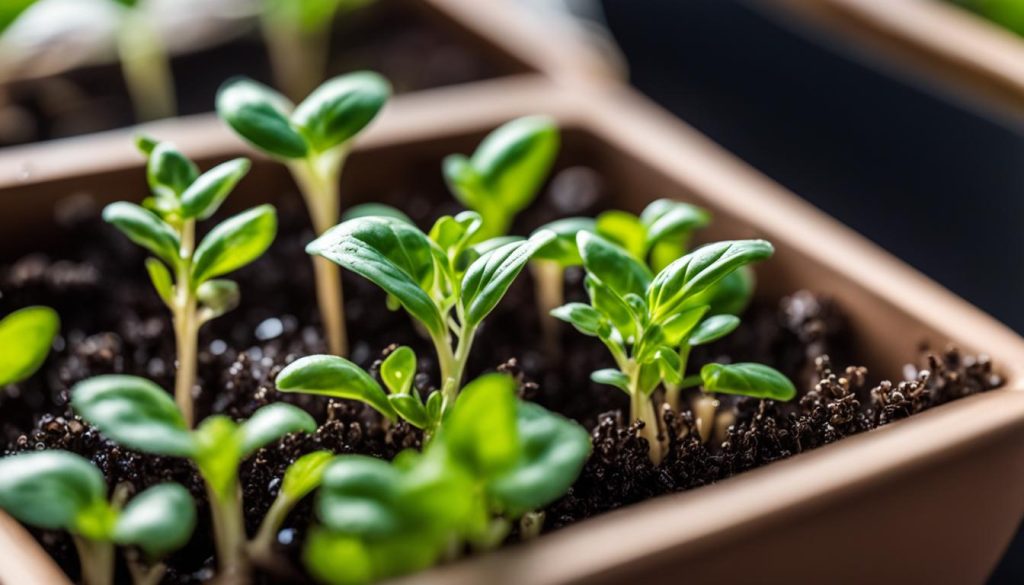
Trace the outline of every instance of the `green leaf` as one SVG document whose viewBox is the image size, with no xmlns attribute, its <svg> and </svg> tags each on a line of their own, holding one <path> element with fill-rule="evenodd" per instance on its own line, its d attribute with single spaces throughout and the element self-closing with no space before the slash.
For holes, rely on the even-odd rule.
<svg viewBox="0 0 1024 585">
<path fill-rule="evenodd" d="M 382 362 L 380 368 L 380 377 L 392 394 L 408 394 L 412 386 L 416 372 L 417 363 L 415 354 L 412 349 L 406 346 L 400 346 L 390 353 Z"/>
<path fill-rule="evenodd" d="M 331 25 L 336 15 L 340 12 L 350 11 L 370 3 L 373 0 L 263 0 L 265 14 L 264 18 L 274 23 L 284 22 L 295 28 L 304 35 L 312 35 Z"/>
<path fill-rule="evenodd" d="M 467 270 L 461 285 L 462 295 L 461 302 L 465 308 L 465 325 L 470 326 L 478 324 L 492 311 L 535 252 L 555 238 L 553 232 L 541 231 L 534 235 L 528 240 L 510 243 L 485 254 L 471 264 Z"/>
<path fill-rule="evenodd" d="M 8 315 L 0 321 L 0 387 L 23 380 L 36 372 L 45 360 L 60 326 L 60 321 L 56 312 L 48 307 L 34 306 L 18 310 Z"/>
<path fill-rule="evenodd" d="M 135 138 L 135 146 L 140 152 L 148 158 L 159 144 L 158 140 L 148 135 L 139 133 Z"/>
<path fill-rule="evenodd" d="M 482 222 L 480 215 L 472 211 L 466 211 L 454 216 L 443 216 L 436 221 L 429 234 L 429 238 L 445 251 L 450 259 L 462 251 L 469 243 L 471 239 L 480 229 Z"/>
<path fill-rule="evenodd" d="M 147 258 L 145 264 L 150 280 L 161 299 L 169 306 L 174 302 L 174 287 L 171 275 L 164 263 L 154 258 Z"/>
<path fill-rule="evenodd" d="M 244 456 L 243 449 L 243 433 L 238 424 L 225 415 L 213 415 L 204 419 L 193 433 L 195 448 L 193 459 L 207 485 L 209 491 L 213 492 L 219 500 L 227 498 L 229 494 L 237 489 L 238 468 Z"/>
<path fill-rule="evenodd" d="M 197 290 L 197 298 L 202 304 L 207 313 L 206 318 L 210 319 L 218 317 L 236 308 L 240 301 L 240 294 L 238 284 L 232 280 L 222 279 L 214 279 L 202 283 Z"/>
<path fill-rule="evenodd" d="M 358 455 L 338 456 L 324 471 L 321 491 L 317 504 L 317 516 L 328 528 L 363 537 L 378 538 L 394 535 L 403 528 L 403 519 L 400 504 L 402 473 L 388 462 L 380 459 Z"/>
<path fill-rule="evenodd" d="M 279 373 L 275 381 L 278 390 L 285 392 L 294 392 L 323 395 L 332 397 L 362 401 L 375 409 L 392 421 L 396 420 L 396 414 L 379 384 L 359 366 L 341 357 L 329 355 L 315 355 L 302 358 L 290 364 Z"/>
<path fill-rule="evenodd" d="M 647 231 L 645 253 L 658 243 L 673 238 L 684 238 L 691 231 L 707 226 L 710 222 L 710 214 L 706 211 L 693 205 L 667 199 L 659 199 L 648 205 L 641 214 L 640 221 Z"/>
<path fill-rule="evenodd" d="M 71 392 L 71 404 L 76 413 L 111 439 L 130 448 L 161 455 L 189 457 L 195 452 L 195 445 L 185 422 L 173 399 L 161 388 L 149 380 L 133 376 L 121 375 L 105 375 L 87 379 L 75 385 Z"/>
<path fill-rule="evenodd" d="M 436 423 L 441 420 L 442 410 L 444 401 L 442 392 L 435 390 L 429 394 L 426 403 L 426 408 L 427 414 L 431 423 Z"/>
<path fill-rule="evenodd" d="M 713 342 L 727 335 L 736 329 L 740 323 L 740 319 L 733 315 L 714 315 L 702 321 L 690 335 L 688 341 L 690 345 L 695 346 L 702 345 Z"/>
<path fill-rule="evenodd" d="M 170 226 L 154 213 L 135 204 L 124 202 L 117 202 L 107 206 L 103 212 L 103 219 L 114 226 L 136 244 L 148 250 L 172 267 L 177 265 L 179 261 L 180 240 L 177 234 Z"/>
<path fill-rule="evenodd" d="M 369 280 L 397 299 L 405 309 L 434 335 L 444 335 L 447 329 L 444 319 L 428 293 L 434 282 L 434 247 L 428 237 L 415 227 L 395 218 L 383 217 L 364 217 L 347 221 L 333 228 L 306 247 L 308 253 L 322 256 Z"/>
<path fill-rule="evenodd" d="M 227 81 L 218 91 L 216 107 L 219 116 L 239 135 L 255 147 L 271 155 L 287 159 L 305 158 L 309 148 L 304 137 L 292 126 L 288 116 L 293 106 L 285 97 L 267 86 L 245 78 L 238 78 Z"/>
<path fill-rule="evenodd" d="M 152 559 L 156 559 L 178 549 L 188 542 L 196 523 L 195 503 L 188 491 L 180 485 L 172 483 L 163 483 L 150 488 L 135 496 L 120 513 L 114 528 L 113 539 L 117 544 L 138 546 Z"/>
<path fill-rule="evenodd" d="M 655 351 L 653 363 L 656 367 L 660 378 L 671 384 L 681 384 L 683 380 L 683 364 L 677 351 L 669 346 L 662 346 Z"/>
<path fill-rule="evenodd" d="M 431 421 L 423 403 L 418 395 L 410 394 L 393 394 L 388 396 L 388 400 L 394 409 L 401 417 L 414 426 L 421 429 L 429 427 Z"/>
<path fill-rule="evenodd" d="M 190 218 L 207 219 L 213 215 L 242 178 L 246 175 L 251 167 L 251 162 L 246 158 L 237 158 L 221 164 L 204 173 L 194 180 L 182 194 L 181 199 L 183 217 Z"/>
<path fill-rule="evenodd" d="M 390 217 L 402 221 L 411 225 L 415 225 L 412 219 L 406 214 L 400 210 L 392 206 L 384 204 L 371 202 L 356 205 L 349 208 L 341 215 L 343 221 L 365 217 L 379 216 Z"/>
<path fill-rule="evenodd" d="M 297 107 L 291 119 L 315 151 L 322 152 L 346 143 L 367 126 L 377 115 L 391 95 L 391 87 L 386 79 L 374 72 L 362 71 L 339 76 L 329 80 L 321 85 Z"/>
<path fill-rule="evenodd" d="M 192 286 L 197 287 L 207 280 L 236 270 L 259 258 L 269 247 L 275 238 L 277 229 L 277 219 L 275 209 L 270 205 L 262 205 L 231 217 L 214 227 L 203 239 L 193 255 L 192 275 Z"/>
<path fill-rule="evenodd" d="M 600 384 L 610 385 L 620 389 L 625 393 L 630 394 L 629 377 L 619 370 L 610 368 L 593 371 L 590 377 L 593 382 Z"/>
<path fill-rule="evenodd" d="M 507 471 L 515 464 L 520 452 L 517 436 L 515 382 L 510 376 L 499 374 L 488 374 L 474 380 L 461 391 L 451 412 L 442 426 L 443 441 L 452 457 L 478 478 L 492 477 Z"/>
<path fill-rule="evenodd" d="M 747 264 L 770 257 L 774 251 L 771 244 L 763 240 L 739 240 L 722 242 L 707 245 L 673 262 L 657 275 L 651 283 L 647 292 L 648 303 L 651 308 L 653 320 L 657 322 L 669 316 L 681 306 L 690 296 L 698 294 L 721 280 L 730 273 Z"/>
<path fill-rule="evenodd" d="M 699 323 L 708 310 L 708 306 L 698 306 L 693 308 L 681 311 L 675 314 L 671 317 L 665 320 L 661 327 L 662 332 L 664 336 L 664 343 L 674 347 L 679 345 L 687 335 L 689 335 Z"/>
<path fill-rule="evenodd" d="M 787 401 L 795 397 L 796 389 L 792 382 L 780 372 L 770 367 L 755 363 L 720 364 L 710 363 L 701 368 L 701 376 L 705 390 L 709 392 L 732 394 L 772 400 Z"/>
<path fill-rule="evenodd" d="M 651 280 L 650 272 L 645 266 L 630 256 L 626 250 L 598 235 L 583 231 L 577 235 L 578 246 L 586 271 L 597 278 L 619 296 L 624 297 L 629 293 L 644 295 Z"/>
<path fill-rule="evenodd" d="M 582 265 L 582 261 L 577 244 L 577 234 L 584 231 L 589 232 L 595 232 L 596 224 L 594 219 L 585 217 L 570 217 L 551 222 L 539 228 L 534 233 L 544 230 L 552 231 L 557 237 L 535 253 L 533 258 L 537 260 L 549 260 L 557 262 L 563 267 Z"/>
<path fill-rule="evenodd" d="M 756 282 L 756 277 L 753 269 L 749 266 L 744 266 L 728 275 L 710 288 L 701 293 L 701 297 L 706 295 L 707 302 L 711 307 L 711 312 L 726 314 L 739 315 L 745 310 L 753 296 Z"/>
<path fill-rule="evenodd" d="M 0 34 L 2 34 L 22 13 L 36 2 L 36 0 L 6 0 L 0 4 Z"/>
<path fill-rule="evenodd" d="M 150 188 L 160 201 L 167 202 L 174 202 L 173 208 L 178 206 L 181 196 L 199 175 L 197 166 L 183 154 L 172 144 L 168 142 L 158 142 L 149 155 L 147 166 L 147 178 Z"/>
<path fill-rule="evenodd" d="M 620 247 L 632 257 L 641 263 L 645 262 L 647 250 L 647 229 L 636 216 L 627 212 L 616 210 L 612 210 L 600 214 L 596 220 L 595 233 Z"/>
<path fill-rule="evenodd" d="M 284 475 L 281 487 L 281 493 L 289 500 L 294 502 L 302 499 L 321 485 L 324 472 L 334 458 L 334 454 L 329 451 L 323 450 L 312 452 L 302 456 L 289 466 Z"/>
<path fill-rule="evenodd" d="M 518 400 L 517 409 L 517 425 L 521 454 L 513 468 L 490 482 L 487 487 L 490 497 L 506 515 L 515 518 L 529 511 L 542 508 L 563 495 L 576 480 L 591 451 L 591 443 L 589 433 L 577 423 L 551 412 L 536 404 Z"/>
<path fill-rule="evenodd" d="M 105 505 L 107 490 L 103 475 L 97 467 L 82 457 L 65 451 L 52 450 L 20 454 L 0 459 L 0 507 L 19 520 L 30 525 L 47 529 L 62 529 L 78 532 L 78 518 L 89 509 Z"/>
<path fill-rule="evenodd" d="M 302 409 L 293 405 L 281 402 L 277 402 L 262 407 L 255 412 L 248 420 L 241 424 L 241 451 L 243 458 L 272 442 L 290 433 L 302 432 L 311 433 L 316 431 L 317 425 L 312 416 Z"/>
<path fill-rule="evenodd" d="M 608 325 L 599 311 L 588 305 L 581 303 L 569 303 L 551 311 L 551 315 L 574 326 L 577 330 L 586 335 L 602 337 L 608 335 Z"/>
<path fill-rule="evenodd" d="M 592 274 L 585 276 L 584 284 L 590 298 L 592 306 L 602 314 L 622 336 L 624 341 L 633 336 L 636 330 L 636 323 L 630 306 L 615 292 Z"/>
</svg>

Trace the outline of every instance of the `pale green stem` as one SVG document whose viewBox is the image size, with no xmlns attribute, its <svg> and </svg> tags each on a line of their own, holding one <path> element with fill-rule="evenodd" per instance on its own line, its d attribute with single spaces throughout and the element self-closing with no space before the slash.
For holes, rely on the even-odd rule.
<svg viewBox="0 0 1024 585">
<path fill-rule="evenodd" d="M 656 466 L 660 463 L 664 455 L 662 446 L 658 436 L 658 422 L 651 399 L 640 390 L 640 376 L 641 366 L 631 361 L 628 374 L 630 378 L 630 394 L 631 402 L 630 421 L 643 421 L 644 425 L 638 435 L 646 439 L 649 445 L 649 458 Z"/>
<path fill-rule="evenodd" d="M 330 26 L 321 26 L 309 31 L 299 29 L 270 11 L 262 19 L 262 31 L 268 50 L 276 85 L 293 101 L 298 102 L 309 94 L 324 79 L 329 55 Z"/>
<path fill-rule="evenodd" d="M 339 222 L 340 212 L 339 179 L 347 152 L 343 148 L 312 158 L 287 163 L 303 196 L 316 234 L 321 235 Z M 322 257 L 313 258 L 318 305 L 330 353 L 344 357 L 349 351 L 345 323 L 340 269 L 338 265 Z"/>
<path fill-rule="evenodd" d="M 280 492 L 272 504 L 265 516 L 256 535 L 249 543 L 250 556 L 255 559 L 259 559 L 267 563 L 272 562 L 274 557 L 274 545 L 277 539 L 277 535 L 286 518 L 297 502 Z"/>
<path fill-rule="evenodd" d="M 118 52 L 125 81 L 135 110 L 139 122 L 175 116 L 176 107 L 173 78 L 167 53 L 157 32 L 147 17 L 137 10 L 129 9 L 123 15 L 118 36 Z"/>
<path fill-rule="evenodd" d="M 172 310 L 176 340 L 178 366 L 175 385 L 175 398 L 183 417 L 190 428 L 194 425 L 193 391 L 196 381 L 198 334 L 199 323 L 196 294 L 191 285 L 191 264 L 195 238 L 195 220 L 186 220 L 180 232 L 181 245 Z"/>
<path fill-rule="evenodd" d="M 148 566 L 144 564 L 137 559 L 128 559 L 128 566 L 132 579 L 133 585 L 159 585 L 165 575 L 167 568 L 165 564 L 159 562 Z"/>
<path fill-rule="evenodd" d="M 525 514 L 521 517 L 519 525 L 520 531 L 520 538 L 524 541 L 532 540 L 538 537 L 541 533 L 545 520 L 545 511 L 533 511 Z"/>
<path fill-rule="evenodd" d="M 475 326 L 464 325 L 461 336 L 459 338 L 451 367 L 447 376 L 444 376 L 443 391 L 445 408 L 450 408 L 454 403 L 461 385 L 464 374 L 466 364 L 476 331 Z"/>
<path fill-rule="evenodd" d="M 560 346 L 558 342 L 559 326 L 559 321 L 551 315 L 551 311 L 564 304 L 564 270 L 559 262 L 548 260 L 532 260 L 529 265 L 534 279 L 539 317 L 546 350 L 550 360 L 557 361 L 560 351 Z"/>
<path fill-rule="evenodd" d="M 243 515 L 239 493 L 240 489 L 236 482 L 228 488 L 223 496 L 207 485 L 207 490 L 210 503 L 219 571 L 218 582 L 229 583 L 243 583 L 248 581 L 248 574 L 247 558 L 245 554 L 245 542 L 246 538 Z"/>
<path fill-rule="evenodd" d="M 94 541 L 78 535 L 73 535 L 73 541 L 79 557 L 83 585 L 109 585 L 113 584 L 114 560 L 114 548 L 113 543 L 106 541 Z"/>
<path fill-rule="evenodd" d="M 669 382 L 664 382 L 666 404 L 674 411 L 678 413 L 680 404 L 680 394 L 682 389 L 689 387 L 688 382 L 691 378 L 685 378 L 680 384 L 673 384 Z M 684 342 L 680 348 L 678 353 L 681 363 L 680 374 L 684 376 L 686 371 L 691 347 L 688 342 Z"/>
</svg>

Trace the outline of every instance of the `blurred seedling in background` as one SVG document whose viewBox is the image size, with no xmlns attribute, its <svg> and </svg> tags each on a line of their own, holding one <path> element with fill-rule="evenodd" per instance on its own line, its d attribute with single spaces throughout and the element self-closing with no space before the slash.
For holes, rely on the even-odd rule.
<svg viewBox="0 0 1024 585">
<path fill-rule="evenodd" d="M 338 222 L 340 217 L 340 180 L 342 168 L 356 136 L 375 118 L 390 96 L 391 88 L 387 80 L 373 72 L 357 72 L 333 78 L 320 86 L 295 108 L 287 98 L 270 88 L 249 79 L 235 79 L 224 84 L 217 96 L 217 113 L 235 132 L 253 146 L 286 166 L 290 171 L 304 199 L 316 234 L 321 235 Z M 344 357 L 348 352 L 340 274 L 336 265 L 322 259 L 314 259 L 318 305 L 330 352 Z"/>
<path fill-rule="evenodd" d="M 108 489 L 101 471 L 87 459 L 66 451 L 53 450 L 14 455 L 0 460 L 0 507 L 24 523 L 48 530 L 64 530 L 71 534 L 80 561 L 82 581 L 86 585 L 113 585 L 115 572 L 115 546 L 132 547 L 134 553 L 127 556 L 134 585 L 157 585 L 167 570 L 161 559 L 185 544 L 191 536 L 196 522 L 195 503 L 186 489 L 178 484 L 164 483 L 149 488 L 129 498 L 132 488 L 129 483 L 117 486 L 111 499 L 107 498 Z"/>
<path fill-rule="evenodd" d="M 127 202 L 115 202 L 104 209 L 103 218 L 134 242 L 154 254 L 145 264 L 155 290 L 172 313 L 176 340 L 178 365 L 174 397 L 188 426 L 194 423 L 193 394 L 196 378 L 198 330 L 207 322 L 235 308 L 239 302 L 240 294 L 236 282 L 218 277 L 241 268 L 260 257 L 272 243 L 277 231 L 276 211 L 269 205 L 262 205 L 228 218 L 214 227 L 196 247 L 196 223 L 212 216 L 250 168 L 249 159 L 239 158 L 223 163 L 201 174 L 195 164 L 169 143 L 140 138 L 138 146 L 148 155 L 147 176 L 152 195 L 142 206 Z"/>
<path fill-rule="evenodd" d="M 52 346 L 54 338 L 60 329 L 60 321 L 56 312 L 48 307 L 32 306 L 15 311 L 0 320 L 0 389 L 4 386 L 24 380 L 36 372 L 45 360 Z"/>
</svg>

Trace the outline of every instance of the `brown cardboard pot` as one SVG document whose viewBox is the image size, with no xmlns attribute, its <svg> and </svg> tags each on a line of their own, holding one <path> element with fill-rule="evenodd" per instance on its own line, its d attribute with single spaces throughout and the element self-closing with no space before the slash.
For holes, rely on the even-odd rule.
<svg viewBox="0 0 1024 585">
<path fill-rule="evenodd" d="M 457 91 L 437 91 L 411 96 L 391 106 L 358 146 L 345 175 L 343 192 L 356 193 L 400 179 L 402 166 L 471 146 L 485 131 L 514 116 L 544 112 L 558 117 L 565 129 L 564 161 L 586 163 L 602 170 L 622 206 L 636 210 L 655 197 L 672 196 L 708 207 L 717 217 L 711 238 L 765 237 L 777 245 L 777 256 L 761 269 L 760 293 L 773 296 L 805 287 L 835 296 L 849 314 L 864 363 L 879 374 L 896 375 L 923 340 L 937 347 L 951 341 L 968 351 L 988 352 L 1007 379 L 1004 388 L 951 403 L 899 422 L 732 478 L 719 484 L 642 503 L 573 526 L 535 541 L 412 576 L 406 582 L 439 584 L 704 583 L 982 583 L 1005 548 L 1024 511 L 1024 339 L 772 183 L 685 126 L 624 88 L 582 95 L 535 80 L 508 80 Z M 72 193 L 90 193 L 101 201 L 137 197 L 145 189 L 141 162 L 126 132 L 0 152 L 0 197 L 3 201 L 2 236 L 7 252 L 32 248 L 31 235 L 46 232 L 54 202 Z M 5 544 L 0 581 L 10 584 L 59 582 L 53 566 L 20 528 L 6 518 L 0 524 L 0 544 Z M 218 125 L 170 122 L 151 125 L 146 131 L 176 143 L 206 165 L 242 151 L 240 144 Z M 234 204 L 246 205 L 286 184 L 287 176 L 278 166 L 261 162 L 246 181 Z"/>
</svg>

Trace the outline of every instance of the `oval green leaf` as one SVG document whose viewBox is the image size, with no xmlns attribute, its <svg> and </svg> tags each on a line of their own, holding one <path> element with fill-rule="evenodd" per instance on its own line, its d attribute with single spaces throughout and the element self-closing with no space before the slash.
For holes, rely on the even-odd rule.
<svg viewBox="0 0 1024 585">
<path fill-rule="evenodd" d="M 374 72 L 362 71 L 336 77 L 323 83 L 297 107 L 291 118 L 293 122 L 315 151 L 322 152 L 346 143 L 362 130 L 375 118 L 391 95 L 391 86 L 385 78 Z"/>
<path fill-rule="evenodd" d="M 651 280 L 650 271 L 621 247 L 596 234 L 584 231 L 577 234 L 577 241 L 585 270 L 596 277 L 618 295 L 624 298 L 629 292 L 643 297 Z"/>
<path fill-rule="evenodd" d="M 615 387 L 630 395 L 629 377 L 619 370 L 611 368 L 597 370 L 592 372 L 590 377 L 592 381 L 599 384 L 610 385 Z"/>
<path fill-rule="evenodd" d="M 403 525 L 402 512 L 398 504 L 402 473 L 385 460 L 359 455 L 338 456 L 327 467 L 323 474 L 322 485 L 316 505 L 317 515 L 326 527 L 349 534 L 373 538 L 390 536 L 400 531 Z"/>
<path fill-rule="evenodd" d="M 796 388 L 788 378 L 777 370 L 765 365 L 754 363 L 720 364 L 710 363 L 701 368 L 701 376 L 705 390 L 709 392 L 732 394 L 772 400 L 785 401 L 793 399 L 796 394 Z"/>
<path fill-rule="evenodd" d="M 179 261 L 180 238 L 172 228 L 154 213 L 138 205 L 127 202 L 117 202 L 107 206 L 103 212 L 103 219 L 114 226 L 136 244 L 146 249 L 171 266 L 176 266 Z"/>
<path fill-rule="evenodd" d="M 553 119 L 543 116 L 529 116 L 512 120 L 490 133 L 481 143 L 471 158 L 471 163 L 491 195 L 497 199 L 493 202 L 510 213 L 516 213 L 526 207 L 535 197 L 541 185 L 550 171 L 559 148 L 560 139 L 558 128 Z"/>
<path fill-rule="evenodd" d="M 272 442 L 290 433 L 302 432 L 311 433 L 317 430 L 317 424 L 310 414 L 296 406 L 282 402 L 278 402 L 261 407 L 246 421 L 240 425 L 241 438 L 240 449 L 243 458 Z"/>
<path fill-rule="evenodd" d="M 0 323 L 0 387 L 23 380 L 36 372 L 46 359 L 60 326 L 60 321 L 56 312 L 49 307 L 34 306 L 18 310 L 6 316 Z"/>
<path fill-rule="evenodd" d="M 281 487 L 281 493 L 289 500 L 294 502 L 303 498 L 321 485 L 324 472 L 329 463 L 334 459 L 334 453 L 323 451 L 315 451 L 302 456 L 289 466 L 284 475 Z"/>
<path fill-rule="evenodd" d="M 107 490 L 103 474 L 94 464 L 82 457 L 69 452 L 53 450 L 20 454 L 0 459 L 0 507 L 22 522 L 39 528 L 76 531 L 76 521 L 85 511 L 105 504 Z"/>
<path fill-rule="evenodd" d="M 287 159 L 302 158 L 306 156 L 308 148 L 305 138 L 293 127 L 288 117 L 293 105 L 283 96 L 269 87 L 246 78 L 238 78 L 226 82 L 217 93 L 216 106 L 219 117 L 223 120 L 239 135 L 253 146 L 271 155 Z"/>
<path fill-rule="evenodd" d="M 690 335 L 688 341 L 690 345 L 695 346 L 707 344 L 715 341 L 727 335 L 736 329 L 740 323 L 740 319 L 733 315 L 713 315 L 700 322 Z"/>
<path fill-rule="evenodd" d="M 275 238 L 277 229 L 277 219 L 274 207 L 270 205 L 261 205 L 229 218 L 212 229 L 198 246 L 193 257 L 192 274 L 192 285 L 194 289 L 207 280 L 236 270 L 259 258 L 269 247 Z"/>
<path fill-rule="evenodd" d="M 582 260 L 577 243 L 577 234 L 581 232 L 596 232 L 596 223 L 594 219 L 586 217 L 571 217 L 549 222 L 534 232 L 535 233 L 545 229 L 555 234 L 556 238 L 536 252 L 532 258 L 539 260 L 549 260 L 557 262 L 563 267 L 582 265 Z"/>
<path fill-rule="evenodd" d="M 149 155 L 147 163 L 147 178 L 150 188 L 157 198 L 167 202 L 178 202 L 185 191 L 196 179 L 199 175 L 197 166 L 169 142 L 158 142 Z"/>
<path fill-rule="evenodd" d="M 507 471 L 519 458 L 519 448 L 516 423 L 516 383 L 510 376 L 502 374 L 489 374 L 480 377 L 469 384 L 461 391 L 451 412 L 446 418 L 442 428 L 443 442 L 451 456 L 478 478 L 488 478 Z"/>
<path fill-rule="evenodd" d="M 185 218 L 207 219 L 213 215 L 242 178 L 246 175 L 252 165 L 248 158 L 237 158 L 221 164 L 202 174 L 184 190 L 181 197 L 182 213 Z"/>
<path fill-rule="evenodd" d="M 430 424 L 430 420 L 425 407 L 418 395 L 408 394 L 393 394 L 388 397 L 389 402 L 397 413 L 405 420 L 414 426 L 421 429 L 427 428 Z"/>
<path fill-rule="evenodd" d="M 581 303 L 569 303 L 551 311 L 551 315 L 574 326 L 577 330 L 586 335 L 595 336 L 607 336 L 608 325 L 601 313 L 589 305 Z"/>
<path fill-rule="evenodd" d="M 145 490 L 133 498 L 120 513 L 114 528 L 113 539 L 116 544 L 138 546 L 152 559 L 157 559 L 180 548 L 190 539 L 196 523 L 196 515 L 195 504 L 187 489 L 177 483 L 163 483 Z"/>
<path fill-rule="evenodd" d="M 285 367 L 278 375 L 275 382 L 279 391 L 323 395 L 335 398 L 358 400 L 366 403 L 391 420 L 396 420 L 396 414 L 380 385 L 363 369 L 349 360 L 334 355 L 315 355 L 301 358 Z"/>
<path fill-rule="evenodd" d="M 524 241 L 513 242 L 486 253 L 471 264 L 464 275 L 461 286 L 462 294 L 460 301 L 465 309 L 465 325 L 472 326 L 479 324 L 494 308 L 536 251 L 554 239 L 556 235 L 547 231 L 540 231 Z"/>
<path fill-rule="evenodd" d="M 380 368 L 380 376 L 386 386 L 392 394 L 408 394 L 412 386 L 416 372 L 417 361 L 414 351 L 407 346 L 400 346 L 390 353 L 382 362 Z"/>
</svg>

